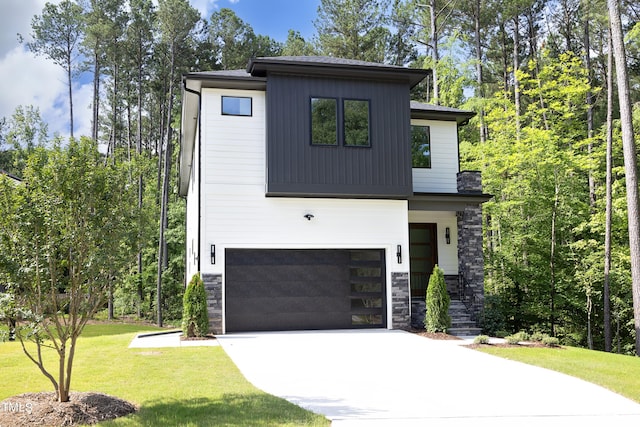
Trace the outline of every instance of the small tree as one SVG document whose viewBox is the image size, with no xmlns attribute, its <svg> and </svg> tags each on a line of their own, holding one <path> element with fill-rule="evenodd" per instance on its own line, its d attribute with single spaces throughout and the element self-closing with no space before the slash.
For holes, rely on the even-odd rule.
<svg viewBox="0 0 640 427">
<path fill-rule="evenodd" d="M 187 337 L 201 337 L 207 335 L 209 327 L 206 296 L 204 285 L 199 273 L 196 273 L 192 278 L 187 287 L 183 299 L 183 315 L 182 324 L 183 334 Z"/>
<path fill-rule="evenodd" d="M 447 291 L 443 270 L 437 265 L 435 265 L 429 281 L 426 296 L 426 312 L 424 324 L 427 332 L 446 332 L 450 325 L 450 317 L 448 311 L 450 303 L 450 298 Z"/>
</svg>

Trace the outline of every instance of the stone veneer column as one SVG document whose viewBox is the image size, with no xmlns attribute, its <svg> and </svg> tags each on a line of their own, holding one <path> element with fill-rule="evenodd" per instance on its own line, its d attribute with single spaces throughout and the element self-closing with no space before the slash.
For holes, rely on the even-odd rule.
<svg viewBox="0 0 640 427">
<path fill-rule="evenodd" d="M 222 334 L 222 274 L 202 274 L 203 281 L 207 297 L 207 303 L 209 322 L 209 331 L 215 334 Z"/>
<path fill-rule="evenodd" d="M 391 285 L 392 289 L 392 329 L 409 329 L 411 321 L 410 307 L 411 303 L 409 285 L 409 274 L 406 272 L 392 272 L 392 281 Z"/>
<path fill-rule="evenodd" d="M 467 285 L 473 292 L 472 316 L 479 323 L 484 304 L 484 267 L 482 221 L 482 204 L 468 204 L 463 211 L 457 212 L 459 273 L 466 281 Z M 482 194 L 482 188 L 481 173 L 477 171 L 464 171 L 457 174 L 457 180 L 458 194 Z"/>
</svg>

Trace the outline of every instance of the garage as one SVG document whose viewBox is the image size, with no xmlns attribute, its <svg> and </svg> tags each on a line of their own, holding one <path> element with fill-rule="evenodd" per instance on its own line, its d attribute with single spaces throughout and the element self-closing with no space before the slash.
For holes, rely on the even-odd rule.
<svg viewBox="0 0 640 427">
<path fill-rule="evenodd" d="M 226 249 L 225 311 L 227 332 L 359 328 L 386 327 L 385 276 L 385 258 L 383 249 Z"/>
</svg>

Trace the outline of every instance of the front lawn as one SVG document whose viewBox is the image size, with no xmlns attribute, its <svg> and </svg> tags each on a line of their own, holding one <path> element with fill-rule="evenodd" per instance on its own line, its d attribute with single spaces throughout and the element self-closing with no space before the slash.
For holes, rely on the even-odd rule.
<svg viewBox="0 0 640 427">
<path fill-rule="evenodd" d="M 327 426 L 330 422 L 323 417 L 304 410 L 284 400 L 262 392 L 248 383 L 223 350 L 219 347 L 197 347 L 142 349 L 130 349 L 126 347 L 137 332 L 158 330 L 150 326 L 120 324 L 98 324 L 87 326 L 78 346 L 72 377 L 72 391 L 94 391 L 108 394 L 127 400 L 140 406 L 140 411 L 134 415 L 99 424 L 106 426 L 292 426 L 306 425 Z M 3 379 L 0 383 L 0 400 L 26 392 L 53 391 L 51 384 L 22 352 L 19 342 L 0 343 Z"/>
<path fill-rule="evenodd" d="M 564 347 L 559 349 L 535 347 L 531 348 L 524 346 L 503 347 L 481 346 L 478 350 L 508 359 L 518 361 L 564 373 L 597 384 L 640 403 L 640 358 L 572 347 Z"/>
</svg>

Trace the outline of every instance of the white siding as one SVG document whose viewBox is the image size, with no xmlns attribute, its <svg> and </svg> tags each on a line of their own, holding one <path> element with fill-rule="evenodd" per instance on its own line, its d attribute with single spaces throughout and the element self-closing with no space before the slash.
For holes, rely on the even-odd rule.
<svg viewBox="0 0 640 427">
<path fill-rule="evenodd" d="M 458 154 L 457 123 L 455 122 L 424 120 L 411 120 L 412 125 L 417 125 L 430 126 L 431 156 L 431 168 L 413 168 L 413 182 L 414 192 L 457 193 L 457 172 L 459 171 Z"/>
<path fill-rule="evenodd" d="M 408 272 L 408 201 L 398 200 L 368 200 L 301 198 L 265 198 L 265 92 L 203 89 L 202 94 L 202 108 L 204 112 L 202 122 L 202 192 L 201 245 L 203 256 L 201 262 L 201 272 L 224 274 L 224 249 L 232 248 L 381 248 L 386 250 L 387 283 L 391 283 L 391 272 Z M 221 116 L 221 95 L 248 96 L 253 97 L 253 117 Z M 211 244 L 216 244 L 216 265 L 210 263 L 207 251 Z M 396 245 L 402 245 L 404 254 L 401 265 L 396 262 Z M 313 214 L 311 221 L 304 218 L 304 214 Z M 387 300 L 391 305 L 391 299 L 389 294 Z M 390 325 L 391 314 L 387 316 Z"/>
<path fill-rule="evenodd" d="M 457 229 L 457 221 L 456 212 L 438 211 L 439 212 L 427 211 L 409 211 L 408 220 L 411 223 L 437 223 L 438 264 L 447 275 L 458 275 L 458 264 L 457 241 L 458 236 Z M 450 228 L 450 244 L 446 244 L 445 233 L 446 226 Z"/>
<path fill-rule="evenodd" d="M 187 224 L 186 233 L 186 254 L 185 277 L 187 284 L 193 275 L 198 272 L 198 259 L 199 255 L 198 246 L 198 207 L 199 197 L 198 190 L 199 170 L 198 166 L 199 162 L 199 157 L 198 142 L 197 140 L 194 148 L 192 166 L 188 189 L 186 205 L 186 220 Z"/>
</svg>

